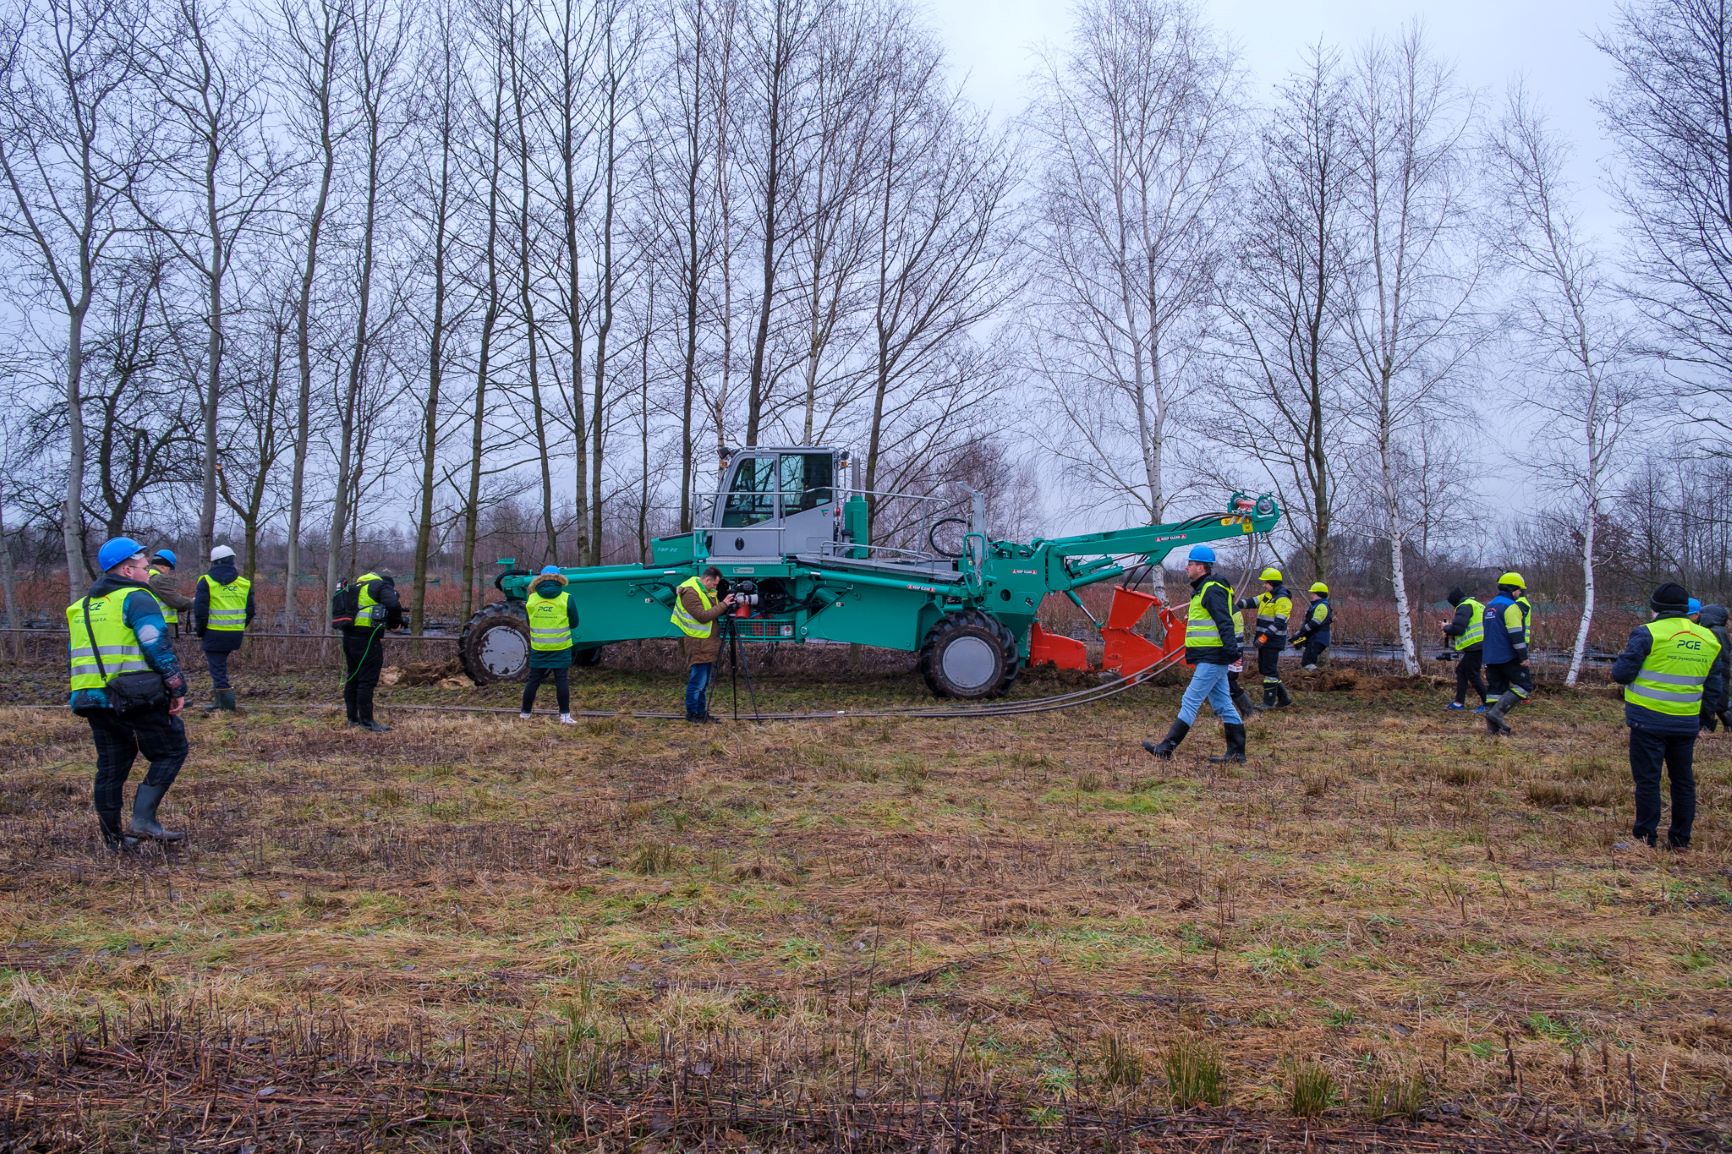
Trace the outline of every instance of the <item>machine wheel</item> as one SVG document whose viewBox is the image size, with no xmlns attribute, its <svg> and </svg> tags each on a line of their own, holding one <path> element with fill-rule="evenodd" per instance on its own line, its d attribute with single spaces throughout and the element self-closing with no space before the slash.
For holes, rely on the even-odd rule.
<svg viewBox="0 0 1732 1154">
<path fill-rule="evenodd" d="M 464 671 L 478 686 L 504 681 L 520 681 L 525 679 L 528 667 L 530 651 L 527 617 L 522 608 L 510 601 L 487 604 L 470 618 L 460 635 L 459 652 Z"/>
<path fill-rule="evenodd" d="M 576 648 L 573 652 L 573 666 L 586 668 L 598 666 L 601 662 L 606 648 L 601 645 L 587 648 Z"/>
<path fill-rule="evenodd" d="M 975 610 L 947 617 L 934 626 L 921 650 L 920 671 L 934 695 L 964 700 L 981 699 L 1003 695 L 1018 672 L 1014 641 L 1005 628 L 990 617 Z"/>
</svg>

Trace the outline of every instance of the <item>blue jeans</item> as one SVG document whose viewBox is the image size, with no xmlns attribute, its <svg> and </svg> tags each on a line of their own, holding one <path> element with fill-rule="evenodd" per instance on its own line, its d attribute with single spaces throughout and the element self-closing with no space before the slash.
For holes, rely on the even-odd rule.
<svg viewBox="0 0 1732 1154">
<path fill-rule="evenodd" d="M 1229 669 L 1225 664 L 1202 663 L 1195 666 L 1192 677 L 1183 694 L 1178 719 L 1189 725 L 1194 725 L 1205 700 L 1224 723 L 1230 725 L 1244 724 L 1233 703 L 1228 678 Z"/>
<path fill-rule="evenodd" d="M 692 663 L 689 669 L 685 700 L 686 714 L 688 718 L 704 716 L 708 713 L 707 701 L 713 673 L 713 663 Z"/>
</svg>

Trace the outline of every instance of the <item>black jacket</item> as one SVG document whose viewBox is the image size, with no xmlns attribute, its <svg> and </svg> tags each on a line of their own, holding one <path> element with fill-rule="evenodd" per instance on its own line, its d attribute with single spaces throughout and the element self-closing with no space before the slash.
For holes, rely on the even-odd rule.
<svg viewBox="0 0 1732 1154">
<path fill-rule="evenodd" d="M 374 619 L 375 623 L 371 628 L 399 629 L 405 624 L 404 611 L 392 577 L 386 577 L 367 583 L 368 591 L 378 607 L 384 610 L 384 618 L 380 618 L 376 609 Z M 369 627 L 349 626 L 346 631 L 365 633 L 370 631 Z"/>
<path fill-rule="evenodd" d="M 1710 685 L 1718 676 L 1720 689 L 1717 698 L 1710 698 L 1705 690 L 1704 709 L 1708 712 L 1717 715 L 1726 713 L 1728 705 L 1728 696 L 1732 691 L 1732 637 L 1727 628 L 1729 613 L 1727 606 L 1712 604 L 1703 607 L 1698 619 L 1702 626 L 1710 630 L 1720 642 L 1722 647 L 1713 672 L 1710 676 Z"/>
<path fill-rule="evenodd" d="M 222 653 L 239 650 L 245 633 L 227 630 L 211 631 L 207 629 L 210 610 L 209 588 L 204 579 L 196 581 L 193 603 L 194 632 L 200 639 L 201 649 L 206 652 Z M 212 581 L 227 586 L 240 577 L 232 558 L 210 564 L 207 574 Z M 253 591 L 249 586 L 246 605 L 246 626 L 250 628 L 255 612 Z"/>
<path fill-rule="evenodd" d="M 1443 633 L 1450 638 L 1458 637 L 1465 633 L 1472 625 L 1476 614 L 1475 607 L 1464 598 L 1460 603 L 1456 604 L 1452 621 L 1443 627 Z M 1466 647 L 1463 652 L 1483 649 L 1483 642 L 1479 642 Z M 1479 605 L 1478 612 L 1483 615 L 1483 605 Z"/>
<path fill-rule="evenodd" d="M 1231 601 L 1226 585 L 1210 574 L 1191 582 L 1194 597 L 1197 590 L 1207 582 L 1215 582 L 1202 597 L 1202 605 L 1218 629 L 1223 645 L 1195 648 L 1187 646 L 1186 661 L 1190 664 L 1218 664 L 1229 665 L 1241 659 L 1240 642 L 1233 623 Z"/>
</svg>

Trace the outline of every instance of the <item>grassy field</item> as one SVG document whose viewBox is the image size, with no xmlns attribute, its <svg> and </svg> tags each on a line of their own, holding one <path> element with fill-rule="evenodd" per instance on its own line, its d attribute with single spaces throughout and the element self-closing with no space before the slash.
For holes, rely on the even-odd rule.
<svg viewBox="0 0 1732 1154">
<path fill-rule="evenodd" d="M 95 851 L 87 732 L 55 710 L 5 710 L 0 855 L 0 1149 L 760 1149 L 1722 1149 L 1732 1122 L 1732 738 L 1699 744 L 1702 812 L 1688 856 L 1616 847 L 1631 812 L 1619 706 L 1603 691 L 1551 694 L 1515 713 L 1516 738 L 1492 743 L 1432 685 L 1341 673 L 1327 689 L 1295 681 L 1300 708 L 1252 722 L 1250 765 L 1211 767 L 1219 731 L 1205 723 L 1169 765 L 1149 760 L 1137 740 L 1165 731 L 1178 690 L 1143 687 L 1082 711 L 974 722 L 848 720 L 706 727 L 604 717 L 563 728 L 547 717 L 399 709 L 385 737 L 348 732 L 331 712 L 269 709 L 189 722 L 195 751 L 163 814 L 192 835 L 184 850 L 113 859 Z M 764 707 L 921 702 L 905 676 L 763 677 Z M 598 671 L 581 676 L 578 707 L 667 709 L 678 699 L 673 675 Z M 395 690 L 398 703 L 508 705 L 509 688 Z M 1068 687 L 1030 680 L 1022 696 Z"/>
</svg>

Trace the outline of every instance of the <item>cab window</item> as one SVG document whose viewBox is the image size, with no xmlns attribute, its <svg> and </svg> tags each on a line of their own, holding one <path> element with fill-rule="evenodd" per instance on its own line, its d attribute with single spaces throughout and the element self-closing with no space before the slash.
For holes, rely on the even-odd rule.
<svg viewBox="0 0 1732 1154">
<path fill-rule="evenodd" d="M 776 492 L 777 484 L 776 459 L 772 457 L 750 457 L 740 461 L 736 469 L 724 508 L 722 526 L 730 528 L 751 526 L 776 517 Z"/>
<path fill-rule="evenodd" d="M 780 486 L 785 514 L 817 508 L 833 501 L 834 465 L 831 453 L 807 453 L 803 454 L 785 454 L 780 457 Z"/>
</svg>

